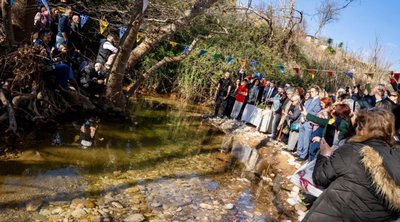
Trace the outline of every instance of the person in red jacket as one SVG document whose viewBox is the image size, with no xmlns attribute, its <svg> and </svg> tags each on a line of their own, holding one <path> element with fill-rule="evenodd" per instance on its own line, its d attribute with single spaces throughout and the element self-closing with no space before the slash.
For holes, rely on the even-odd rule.
<svg viewBox="0 0 400 222">
<path fill-rule="evenodd" d="M 244 79 L 241 83 L 241 84 L 236 90 L 236 98 L 235 103 L 232 110 L 231 116 L 233 119 L 237 119 L 241 110 L 242 107 L 245 103 L 246 97 L 248 94 L 248 88 L 246 87 L 247 83 L 247 79 Z"/>
</svg>

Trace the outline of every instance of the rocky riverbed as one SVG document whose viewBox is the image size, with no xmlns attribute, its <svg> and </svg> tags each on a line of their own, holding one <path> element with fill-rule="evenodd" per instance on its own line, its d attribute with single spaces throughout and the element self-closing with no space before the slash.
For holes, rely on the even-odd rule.
<svg viewBox="0 0 400 222">
<path fill-rule="evenodd" d="M 17 193 L 21 206 L 8 207 L 0 212 L 1 221 L 140 221 L 272 221 L 276 212 L 268 212 L 264 206 L 255 200 L 250 180 L 241 177 L 238 171 L 231 172 L 229 154 L 209 153 L 200 155 L 190 158 L 166 161 L 162 163 L 159 171 L 151 171 L 147 173 L 138 170 L 116 171 L 109 175 L 98 178 L 93 176 L 89 177 L 80 177 L 73 167 L 64 169 L 70 175 L 66 176 L 66 172 L 52 171 L 31 180 L 30 182 L 24 181 L 24 187 L 20 186 L 19 181 L 11 181 L 8 187 L 2 187 L 11 194 L 5 198 L 16 199 L 11 193 Z M 177 166 L 185 164 L 188 166 L 178 173 L 173 169 Z M 48 189 L 37 189 L 42 186 Z M 61 173 L 65 176 L 55 176 Z M 159 177 L 160 174 L 165 176 Z"/>
<path fill-rule="evenodd" d="M 299 190 L 290 183 L 288 178 L 299 165 L 289 154 L 282 152 L 280 144 L 265 140 L 266 135 L 255 131 L 252 127 L 233 120 L 202 118 L 200 110 L 173 102 L 146 99 L 131 108 L 134 123 L 103 123 L 100 130 L 105 140 L 97 143 L 95 147 L 84 150 L 73 144 L 75 130 L 71 125 L 59 126 L 57 130 L 65 142 L 59 147 L 50 146 L 52 134 L 44 134 L 34 147 L 25 150 L 16 157 L 0 161 L 0 221 L 94 221 L 104 222 L 109 221 L 298 221 L 306 210 L 298 197 Z M 251 169 L 229 153 L 220 151 L 232 149 L 232 138 L 255 150 L 261 157 Z"/>
</svg>

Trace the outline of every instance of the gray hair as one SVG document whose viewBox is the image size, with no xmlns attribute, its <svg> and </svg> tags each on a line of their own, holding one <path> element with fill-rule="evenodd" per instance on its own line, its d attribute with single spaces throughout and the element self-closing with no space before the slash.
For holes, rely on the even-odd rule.
<svg viewBox="0 0 400 222">
<path fill-rule="evenodd" d="M 295 93 L 295 89 L 292 87 L 287 87 L 285 91 L 287 92 L 285 93 L 289 93 L 294 94 Z"/>
</svg>

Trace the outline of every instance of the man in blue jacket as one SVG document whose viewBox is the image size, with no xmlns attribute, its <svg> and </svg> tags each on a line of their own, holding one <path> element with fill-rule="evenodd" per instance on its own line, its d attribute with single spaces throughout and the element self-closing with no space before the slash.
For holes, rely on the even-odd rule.
<svg viewBox="0 0 400 222">
<path fill-rule="evenodd" d="M 56 38 L 56 47 L 57 49 L 63 44 L 67 45 L 69 48 L 70 44 L 70 40 L 71 30 L 70 24 L 72 22 L 70 21 L 72 14 L 72 8 L 69 6 L 68 5 L 65 9 L 65 13 L 64 14 L 60 16 L 58 24 L 58 32 Z"/>
<path fill-rule="evenodd" d="M 310 138 L 312 131 L 312 126 L 310 122 L 306 120 L 304 115 L 302 113 L 301 119 L 301 123 L 299 131 L 299 138 L 298 142 L 297 147 L 298 160 L 302 161 L 307 159 L 308 150 L 310 143 Z M 309 113 L 316 115 L 317 113 L 321 111 L 321 102 L 319 96 L 319 92 L 320 90 L 318 86 L 312 86 L 310 89 L 311 99 L 307 100 L 303 108 L 304 109 Z"/>
</svg>

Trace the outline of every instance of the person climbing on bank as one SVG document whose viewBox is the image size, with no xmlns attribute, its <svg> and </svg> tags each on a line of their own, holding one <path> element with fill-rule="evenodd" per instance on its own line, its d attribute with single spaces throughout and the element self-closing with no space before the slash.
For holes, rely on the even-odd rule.
<svg viewBox="0 0 400 222">
<path fill-rule="evenodd" d="M 40 34 L 40 39 L 34 42 L 34 47 L 40 49 L 40 53 L 43 59 L 43 65 L 44 73 L 48 76 L 47 81 L 54 83 L 48 85 L 56 88 L 61 87 L 62 89 L 67 90 L 70 83 L 75 89 L 75 90 L 79 91 L 78 85 L 74 77 L 73 72 L 70 66 L 60 61 L 60 58 L 54 58 L 53 53 L 54 49 L 50 48 L 49 43 L 51 41 L 51 37 L 52 33 L 48 31 L 45 31 Z M 55 83 L 51 81 L 55 76 Z"/>
<path fill-rule="evenodd" d="M 118 52 L 118 48 L 114 46 L 115 42 L 115 38 L 113 35 L 109 34 L 106 39 L 102 39 L 100 42 L 100 46 L 98 52 L 96 60 L 97 63 L 100 63 L 105 66 L 106 69 L 110 69 L 117 52 Z"/>
<path fill-rule="evenodd" d="M 58 30 L 58 32 L 56 38 L 56 46 L 57 50 L 62 44 L 68 45 L 66 46 L 69 47 L 71 42 L 70 41 L 70 36 L 71 32 L 70 27 L 70 20 L 72 16 L 72 8 L 69 6 L 68 5 L 65 9 L 65 13 L 59 17 Z"/>
<path fill-rule="evenodd" d="M 80 131 L 80 144 L 81 144 L 83 149 L 86 149 L 92 146 L 93 145 L 97 130 L 98 126 L 98 122 L 97 118 L 93 118 L 93 117 L 85 121 L 83 125 L 81 126 Z M 101 141 L 104 138 L 100 138 Z"/>
</svg>

